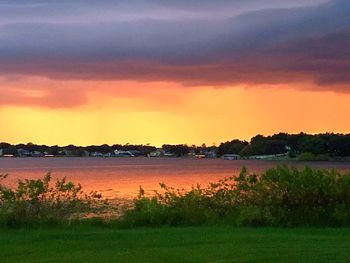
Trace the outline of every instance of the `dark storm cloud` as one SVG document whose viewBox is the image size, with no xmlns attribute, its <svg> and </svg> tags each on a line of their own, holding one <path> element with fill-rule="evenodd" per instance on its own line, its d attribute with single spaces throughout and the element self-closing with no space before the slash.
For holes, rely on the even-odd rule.
<svg viewBox="0 0 350 263">
<path fill-rule="evenodd" d="M 311 0 L 306 1 L 248 0 L 197 1 L 191 0 L 166 1 L 156 0 L 122 1 L 62 1 L 55 3 L 51 1 L 15 1 L 1 1 L 0 8 L 0 75 L 23 74 L 46 76 L 52 78 L 87 79 L 103 79 L 164 80 L 180 82 L 190 85 L 214 85 L 242 83 L 284 83 L 311 80 L 330 89 L 337 89 L 333 84 L 349 85 L 350 59 L 349 51 L 350 41 L 350 1 L 344 0 L 323 1 Z"/>
</svg>

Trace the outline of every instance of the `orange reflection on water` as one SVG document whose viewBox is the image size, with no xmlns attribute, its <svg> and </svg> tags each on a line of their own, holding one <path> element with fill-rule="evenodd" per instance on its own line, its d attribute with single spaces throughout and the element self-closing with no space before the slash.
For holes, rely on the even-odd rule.
<svg viewBox="0 0 350 263">
<path fill-rule="evenodd" d="M 0 158 L 0 174 L 9 173 L 8 182 L 13 185 L 17 179 L 31 179 L 43 177 L 45 173 L 51 170 L 53 178 L 61 178 L 65 176 L 72 181 L 81 184 L 86 192 L 91 191 L 98 191 L 102 193 L 104 197 L 109 198 L 118 197 L 131 198 L 136 196 L 138 192 L 139 186 L 143 187 L 148 194 L 160 189 L 159 184 L 161 182 L 173 187 L 189 189 L 193 185 L 200 184 L 204 186 L 211 182 L 237 174 L 244 165 L 251 171 L 257 172 L 262 171 L 269 167 L 275 166 L 277 162 L 263 161 L 249 161 L 245 160 L 235 161 L 228 161 L 217 159 L 168 158 L 145 158 L 141 157 L 139 158 Z M 315 162 L 317 163 L 308 163 L 308 165 L 326 168 L 336 168 L 350 171 L 350 163 Z M 292 164 L 302 167 L 306 164 L 298 162 Z"/>
</svg>

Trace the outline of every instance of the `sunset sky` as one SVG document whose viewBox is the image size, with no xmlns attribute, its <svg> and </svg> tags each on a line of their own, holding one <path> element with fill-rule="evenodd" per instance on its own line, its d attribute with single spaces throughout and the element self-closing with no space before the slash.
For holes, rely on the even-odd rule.
<svg viewBox="0 0 350 263">
<path fill-rule="evenodd" d="M 69 0 L 54 1 L 46 0 L 2 0 L 0 7 L 0 142 L 75 145 L 129 143 L 161 145 L 165 143 L 210 144 L 238 138 L 248 140 L 257 133 L 267 135 L 279 132 L 297 133 L 301 131 L 309 133 L 330 132 L 350 133 L 350 0 L 173 0 L 129 0 L 125 1 Z"/>
</svg>

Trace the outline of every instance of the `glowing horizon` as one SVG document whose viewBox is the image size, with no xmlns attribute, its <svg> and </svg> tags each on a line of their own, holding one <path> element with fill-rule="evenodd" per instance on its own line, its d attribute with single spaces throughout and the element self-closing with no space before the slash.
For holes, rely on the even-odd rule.
<svg viewBox="0 0 350 263">
<path fill-rule="evenodd" d="M 199 5 L 195 0 L 167 2 L 152 0 L 130 2 L 118 1 L 63 1 L 56 4 L 46 0 L 23 2 L 15 0 L 0 4 L 0 24 L 3 33 L 0 37 L 0 140 L 12 143 L 32 143 L 52 145 L 133 144 L 150 144 L 160 146 L 165 143 L 174 144 L 213 144 L 237 138 L 247 140 L 258 134 L 269 135 L 280 132 L 295 133 L 304 132 L 313 134 L 327 132 L 350 133 L 350 123 L 346 121 L 350 115 L 350 59 L 348 49 L 350 42 L 350 17 L 347 12 L 350 8 L 349 0 L 309 0 L 305 1 L 285 0 L 229 0 L 218 3 L 205 0 Z"/>
<path fill-rule="evenodd" d="M 97 144 L 148 144 L 159 146 L 166 143 L 175 144 L 204 144 L 211 145 L 236 138 L 248 140 L 257 134 L 269 135 L 280 132 L 296 133 L 303 132 L 311 133 L 332 132 L 347 133 L 350 129 L 350 124 L 344 121 L 350 114 L 350 110 L 348 106 L 350 95 L 331 92 L 316 91 L 294 90 L 283 88 L 267 88 L 262 92 L 255 88 L 237 87 L 233 88 L 227 87 L 220 88 L 204 87 L 198 87 L 181 92 L 182 87 L 173 86 L 162 90 L 164 83 L 152 83 L 144 84 L 143 89 L 138 88 L 138 97 L 133 92 L 117 96 L 110 95 L 117 90 L 100 92 L 105 86 L 108 90 L 112 83 L 98 83 L 98 92 L 94 89 L 87 94 L 92 99 L 80 106 L 69 108 L 55 108 L 31 106 L 7 106 L 0 109 L 3 122 L 7 124 L 8 128 L 1 131 L 1 139 L 12 143 L 33 143 L 53 145 L 63 145 L 74 144 L 83 146 Z M 129 86 L 128 92 L 138 83 L 122 83 Z M 160 90 L 155 91 L 154 85 L 160 85 Z M 149 93 L 149 86 L 153 86 L 153 93 Z"/>
</svg>

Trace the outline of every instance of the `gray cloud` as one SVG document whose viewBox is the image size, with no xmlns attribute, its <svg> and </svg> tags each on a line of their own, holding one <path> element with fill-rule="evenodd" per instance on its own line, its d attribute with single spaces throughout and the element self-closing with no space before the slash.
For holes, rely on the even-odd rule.
<svg viewBox="0 0 350 263">
<path fill-rule="evenodd" d="M 200 84 L 265 83 L 286 83 L 298 80 L 311 80 L 321 85 L 327 85 L 331 89 L 335 89 L 332 84 L 349 84 L 350 58 L 348 49 L 350 34 L 350 2 L 346 0 L 321 1 L 311 0 L 306 1 L 248 0 L 198 1 L 192 0 L 166 1 L 156 0 L 122 1 L 62 1 L 55 3 L 48 1 L 27 1 L 24 6 L 20 1 L 3 1 L 0 5 L 0 75 L 21 74 L 38 75 L 53 78 L 100 79 L 170 80 L 192 85 Z"/>
</svg>

